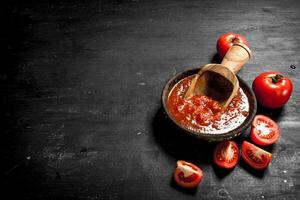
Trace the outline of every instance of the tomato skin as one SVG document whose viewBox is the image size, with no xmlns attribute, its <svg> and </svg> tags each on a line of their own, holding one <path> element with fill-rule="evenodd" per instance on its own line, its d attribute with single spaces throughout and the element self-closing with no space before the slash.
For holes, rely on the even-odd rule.
<svg viewBox="0 0 300 200">
<path fill-rule="evenodd" d="M 184 161 L 181 160 L 177 161 L 177 166 L 174 172 L 174 179 L 177 184 L 182 187 L 187 188 L 195 188 L 201 181 L 203 177 L 203 173 L 201 169 L 195 165 L 191 163 Z M 188 176 L 185 176 L 186 173 L 188 173 Z"/>
<path fill-rule="evenodd" d="M 264 72 L 257 76 L 253 82 L 252 87 L 257 99 L 258 103 L 265 107 L 270 108 L 279 108 L 286 104 L 290 97 L 292 93 L 293 87 L 291 80 L 284 76 L 278 72 L 268 71 L 270 72 Z M 277 75 L 281 76 L 283 77 L 279 79 L 277 83 L 273 81 L 272 77 L 274 77 Z"/>
<path fill-rule="evenodd" d="M 250 165 L 253 168 L 259 170 L 265 169 L 268 166 L 272 159 L 272 154 L 246 141 L 244 141 L 242 145 L 242 157 L 246 163 Z"/>
<path fill-rule="evenodd" d="M 275 143 L 279 138 L 280 136 L 280 131 L 279 127 L 276 122 L 266 116 L 262 115 L 256 115 L 252 123 L 252 129 L 251 127 L 250 137 L 253 142 L 258 145 L 265 146 Z"/>
<path fill-rule="evenodd" d="M 235 43 L 242 43 L 248 46 L 248 42 L 247 41 L 242 35 L 233 33 L 231 32 L 227 32 L 219 37 L 217 41 L 217 45 L 216 46 L 219 57 L 222 58 L 224 57 L 231 46 Z"/>
<path fill-rule="evenodd" d="M 233 141 L 226 141 L 219 143 L 216 147 L 214 153 L 214 163 L 220 167 L 223 168 L 227 169 L 231 169 L 235 167 L 237 165 L 239 158 L 239 149 L 237 144 Z"/>
</svg>

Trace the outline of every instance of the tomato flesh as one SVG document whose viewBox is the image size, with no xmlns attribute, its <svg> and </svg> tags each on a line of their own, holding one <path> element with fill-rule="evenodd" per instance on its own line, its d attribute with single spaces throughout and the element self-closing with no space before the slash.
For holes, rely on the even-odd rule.
<svg viewBox="0 0 300 200">
<path fill-rule="evenodd" d="M 242 145 L 242 156 L 245 162 L 255 169 L 265 169 L 269 164 L 272 158 L 272 154 L 246 141 L 244 141 Z"/>
<path fill-rule="evenodd" d="M 177 162 L 177 166 L 174 173 L 174 178 L 177 184 L 183 187 L 188 188 L 193 188 L 197 186 L 201 181 L 203 176 L 203 173 L 201 169 L 193 164 L 185 161 L 180 160 L 178 161 Z"/>
<path fill-rule="evenodd" d="M 191 175 L 187 177 L 185 177 L 184 173 L 181 171 L 180 170 L 179 177 L 180 181 L 187 183 L 190 183 L 194 181 L 198 178 L 198 175 L 194 173 Z"/>
<path fill-rule="evenodd" d="M 280 135 L 280 130 L 278 125 L 273 120 L 266 116 L 262 115 L 257 115 L 254 119 L 252 123 L 252 127 L 250 135 L 251 140 L 255 143 L 255 144 L 264 146 L 269 145 L 274 143 L 279 139 Z"/>
<path fill-rule="evenodd" d="M 214 152 L 214 160 L 215 164 L 222 168 L 230 169 L 234 167 L 235 167 L 238 162 L 239 158 L 239 149 L 237 144 L 233 141 L 225 141 L 218 144 Z"/>
</svg>

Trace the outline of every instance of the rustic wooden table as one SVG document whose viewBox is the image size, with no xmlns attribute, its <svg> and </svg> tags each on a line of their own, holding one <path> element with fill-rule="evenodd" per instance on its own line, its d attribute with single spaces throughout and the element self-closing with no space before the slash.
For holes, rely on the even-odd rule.
<svg viewBox="0 0 300 200">
<path fill-rule="evenodd" d="M 273 1 L 269 0 L 251 1 L 168 1 L 121 0 L 115 1 L 78 1 L 23 1 L 10 3 L 8 9 L 1 8 L 7 19 L 7 35 L 1 39 L 9 48 L 2 51 L 5 58 L 1 70 L 1 112 L 4 117 L 1 124 L 2 148 L 1 180 L 12 200 L 16 195 L 20 199 L 236 199 L 300 199 L 300 117 L 299 113 L 300 99 L 299 82 L 300 72 L 300 4 L 297 0 Z M 279 71 L 291 78 L 294 85 L 293 96 L 283 109 L 274 110 L 258 109 L 258 113 L 263 113 L 271 117 L 279 123 L 282 133 L 279 142 L 267 149 L 273 153 L 274 158 L 268 169 L 260 173 L 251 169 L 242 161 L 233 171 L 225 172 L 212 165 L 212 151 L 215 145 L 197 140 L 179 132 L 164 118 L 161 107 L 160 96 L 165 82 L 174 74 L 187 68 L 218 61 L 215 46 L 218 36 L 228 31 L 242 33 L 249 41 L 253 54 L 251 61 L 238 73 L 250 86 L 255 76 L 264 71 Z M 188 160 L 200 166 L 205 173 L 203 181 L 197 190 L 188 191 L 178 188 L 172 181 L 172 172 L 178 159 Z M 235 141 L 248 140 L 249 129 Z M 295 65 L 297 69 L 291 69 L 289 65 Z"/>
</svg>

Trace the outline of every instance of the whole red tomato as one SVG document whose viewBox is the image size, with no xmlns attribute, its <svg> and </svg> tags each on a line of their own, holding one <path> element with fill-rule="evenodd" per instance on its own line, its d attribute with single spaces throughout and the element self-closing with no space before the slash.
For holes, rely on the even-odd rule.
<svg viewBox="0 0 300 200">
<path fill-rule="evenodd" d="M 217 46 L 216 46 L 219 57 L 222 58 L 224 57 L 231 46 L 235 43 L 242 43 L 248 46 L 248 42 L 247 41 L 242 35 L 233 33 L 231 32 L 229 32 L 224 34 L 219 37 L 217 42 Z"/>
<path fill-rule="evenodd" d="M 262 106 L 269 108 L 278 108 L 283 106 L 289 99 L 291 95 L 293 88 L 292 81 L 278 72 L 265 72 L 257 76 L 253 82 L 252 87 L 258 101 Z"/>
</svg>

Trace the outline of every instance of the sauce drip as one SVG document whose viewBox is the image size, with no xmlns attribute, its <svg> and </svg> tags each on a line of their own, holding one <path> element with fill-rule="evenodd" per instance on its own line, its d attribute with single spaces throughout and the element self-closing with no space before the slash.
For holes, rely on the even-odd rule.
<svg viewBox="0 0 300 200">
<path fill-rule="evenodd" d="M 184 99 L 184 96 L 190 85 L 194 75 L 192 75 L 183 79 L 174 86 L 171 91 L 168 98 L 167 105 L 168 109 L 177 122 L 187 128 L 198 132 L 216 134 L 224 133 L 232 130 L 236 128 L 243 123 L 246 118 L 249 114 L 249 103 L 247 97 L 241 88 L 239 89 L 238 94 L 232 101 L 228 106 L 226 111 L 223 111 L 221 107 L 218 102 L 209 97 L 200 95 L 196 95 L 187 100 Z"/>
</svg>

